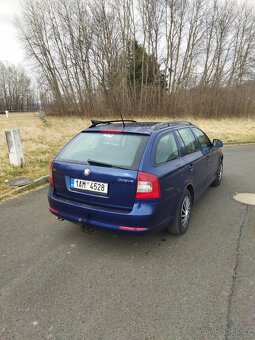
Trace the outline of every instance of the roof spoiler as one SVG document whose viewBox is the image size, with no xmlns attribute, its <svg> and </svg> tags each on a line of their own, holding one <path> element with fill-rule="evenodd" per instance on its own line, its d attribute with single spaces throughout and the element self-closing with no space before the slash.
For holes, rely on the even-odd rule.
<svg viewBox="0 0 255 340">
<path fill-rule="evenodd" d="M 134 120 L 104 120 L 106 121 L 100 120 L 91 120 L 91 126 L 90 124 L 89 128 L 96 127 L 98 125 L 107 125 L 113 123 L 121 123 L 125 122 L 130 123 L 136 123 L 136 121 Z"/>
</svg>

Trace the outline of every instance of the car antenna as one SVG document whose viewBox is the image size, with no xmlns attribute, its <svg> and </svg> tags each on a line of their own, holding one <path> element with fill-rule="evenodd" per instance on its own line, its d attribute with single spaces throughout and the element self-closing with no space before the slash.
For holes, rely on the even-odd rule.
<svg viewBox="0 0 255 340">
<path fill-rule="evenodd" d="M 123 125 L 124 129 L 125 127 L 125 123 L 122 115 L 120 111 L 120 115 Z"/>
</svg>

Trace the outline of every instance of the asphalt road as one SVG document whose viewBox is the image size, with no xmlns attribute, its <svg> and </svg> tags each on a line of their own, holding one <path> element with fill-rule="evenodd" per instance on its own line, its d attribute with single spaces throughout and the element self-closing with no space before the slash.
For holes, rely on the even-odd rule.
<svg viewBox="0 0 255 340">
<path fill-rule="evenodd" d="M 255 145 L 224 148 L 224 176 L 221 186 L 217 188 L 210 188 L 194 206 L 190 228 L 187 234 L 181 237 L 174 237 L 164 232 L 148 236 L 131 236 L 99 231 L 93 234 L 83 233 L 78 227 L 67 222 L 59 222 L 49 213 L 46 196 L 47 190 L 43 189 L 0 204 L 0 339 L 59 339 L 113 339 L 255 339 L 255 206 L 247 206 L 233 200 L 231 195 L 237 192 L 255 192 Z"/>
</svg>

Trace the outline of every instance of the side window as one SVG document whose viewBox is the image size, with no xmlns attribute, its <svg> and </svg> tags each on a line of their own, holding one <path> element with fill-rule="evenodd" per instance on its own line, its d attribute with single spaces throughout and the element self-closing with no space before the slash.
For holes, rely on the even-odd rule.
<svg viewBox="0 0 255 340">
<path fill-rule="evenodd" d="M 172 132 L 165 135 L 160 138 L 156 149 L 156 164 L 158 165 L 179 158 L 179 154 L 177 145 L 173 134 Z"/>
<path fill-rule="evenodd" d="M 178 142 L 180 146 L 181 155 L 184 156 L 187 154 L 186 148 L 182 138 L 181 137 L 178 131 L 175 131 Z"/>
<path fill-rule="evenodd" d="M 210 147 L 211 143 L 209 139 L 200 129 L 196 128 L 192 128 L 192 129 L 194 133 L 198 139 L 202 149 L 204 149 Z"/>
<path fill-rule="evenodd" d="M 185 145 L 186 149 L 186 153 L 189 154 L 190 154 L 199 150 L 199 148 L 195 138 L 192 132 L 189 128 L 185 128 L 178 130 L 178 131 Z"/>
</svg>

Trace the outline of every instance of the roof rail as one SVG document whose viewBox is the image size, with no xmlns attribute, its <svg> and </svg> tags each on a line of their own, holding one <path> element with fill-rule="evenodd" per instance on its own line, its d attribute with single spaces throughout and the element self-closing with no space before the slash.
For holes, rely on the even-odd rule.
<svg viewBox="0 0 255 340">
<path fill-rule="evenodd" d="M 130 120 L 126 119 L 128 120 L 108 120 L 104 121 L 98 120 L 91 120 L 92 125 L 89 126 L 89 128 L 95 127 L 95 126 L 103 124 L 106 125 L 113 123 L 121 123 L 126 122 L 133 123 L 137 122 L 134 120 Z"/>
<path fill-rule="evenodd" d="M 182 125 L 180 124 L 187 125 L 192 125 L 192 123 L 188 121 L 167 121 L 169 122 L 165 122 L 159 123 L 154 126 L 154 130 L 158 130 L 172 125 Z"/>
</svg>

